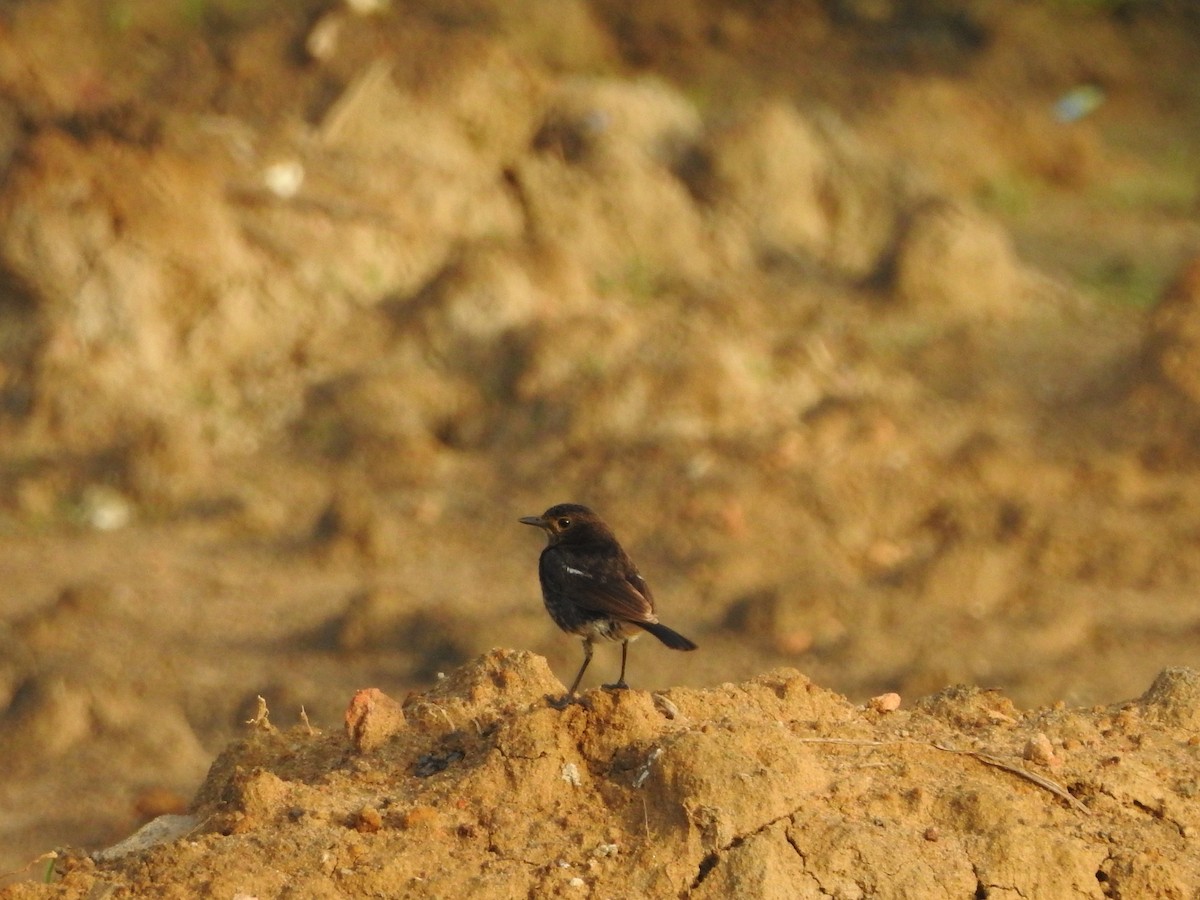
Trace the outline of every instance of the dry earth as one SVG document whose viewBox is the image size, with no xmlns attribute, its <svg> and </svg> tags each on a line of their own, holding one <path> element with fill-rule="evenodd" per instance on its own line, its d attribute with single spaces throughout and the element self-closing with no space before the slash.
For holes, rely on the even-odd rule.
<svg viewBox="0 0 1200 900">
<path fill-rule="evenodd" d="M 214 763 L 189 815 L 163 816 L 128 841 L 96 856 L 58 859 L 59 883 L 14 887 L 3 894 L 8 899 L 113 897 L 686 897 L 843 898 L 1193 897 L 1200 891 L 1200 672 L 1165 670 L 1139 701 L 1085 711 L 1059 707 L 1021 714 L 1000 692 L 956 687 L 918 701 L 912 710 L 896 710 L 882 698 L 859 707 L 788 669 L 704 690 L 591 692 L 564 710 L 545 702 L 564 690 L 542 658 L 524 651 L 493 651 L 400 705 L 377 691 L 360 693 L 347 711 L 347 734 L 296 727 L 281 732 L 261 718 L 250 737 L 230 745 Z"/>
<path fill-rule="evenodd" d="M 206 823 L 178 843 L 88 867 L 75 852 L 60 855 L 61 889 L 186 894 L 210 876 L 216 893 L 281 893 L 269 855 L 301 833 L 312 892 L 351 890 L 361 853 L 363 885 L 488 875 L 483 858 L 521 890 L 623 892 L 622 876 L 667 893 L 771 890 L 777 876 L 837 896 L 927 896 L 924 877 L 956 896 L 1196 896 L 1196 668 L 1200 668 L 1200 457 L 1200 20 L 1192 3 L 940 2 L 640 3 L 570 0 L 395 2 L 374 12 L 331 1 L 18 0 L 0 5 L 0 867 L 19 881 L 50 847 L 105 848 L 160 814 L 185 815 L 207 768 L 266 697 L 278 723 L 305 712 L 320 733 L 264 731 L 224 752 L 191 812 Z M 640 642 L 631 653 L 631 692 L 555 713 L 538 699 L 557 684 L 533 656 L 496 655 L 436 680 L 498 645 L 539 653 L 565 678 L 580 652 L 541 611 L 534 573 L 539 541 L 514 520 L 563 500 L 587 501 L 606 515 L 655 587 L 664 620 L 702 645 L 686 656 Z M 409 728 L 381 748 L 355 757 L 338 730 L 348 697 L 369 686 L 408 700 Z M 1064 786 L 1091 814 L 1023 777 L 934 744 L 1016 759 Z M 853 705 L 894 690 L 905 705 L 887 714 Z M 585 687 L 610 679 L 616 657 L 602 647 Z M 1063 98 L 1101 103 L 1070 121 L 1054 113 Z M 462 752 L 444 771 L 416 778 L 413 766 Z M 664 751 L 639 789 L 631 783 L 655 747 Z"/>
</svg>

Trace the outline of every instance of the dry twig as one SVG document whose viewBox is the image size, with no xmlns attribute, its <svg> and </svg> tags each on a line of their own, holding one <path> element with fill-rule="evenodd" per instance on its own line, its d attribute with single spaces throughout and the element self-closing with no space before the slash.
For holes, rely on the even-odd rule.
<svg viewBox="0 0 1200 900">
<path fill-rule="evenodd" d="M 944 752 L 971 757 L 986 765 L 998 768 L 1025 779 L 1061 798 L 1077 811 L 1087 815 L 1091 814 L 1090 809 L 1056 782 L 1016 764 L 1009 763 L 997 757 L 978 751 L 958 749 L 934 742 L 925 742 L 906 740 L 886 741 L 834 738 L 801 738 L 796 739 L 806 743 L 835 744 L 857 746 L 879 747 L 901 745 L 928 746 Z"/>
</svg>

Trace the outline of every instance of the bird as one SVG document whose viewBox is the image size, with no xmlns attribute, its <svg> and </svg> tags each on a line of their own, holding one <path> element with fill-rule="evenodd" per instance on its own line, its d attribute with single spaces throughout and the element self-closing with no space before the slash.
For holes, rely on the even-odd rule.
<svg viewBox="0 0 1200 900">
<path fill-rule="evenodd" d="M 519 522 L 542 529 L 549 539 L 539 558 L 539 580 L 547 612 L 562 631 L 582 637 L 584 659 L 562 703 L 571 701 L 592 658 L 595 640 L 621 641 L 622 647 L 621 670 L 617 683 L 604 685 L 607 689 L 628 689 L 625 679 L 628 644 L 645 630 L 671 649 L 692 652 L 698 645 L 659 621 L 652 592 L 626 551 L 622 548 L 610 527 L 589 507 L 573 502 L 553 505 L 541 515 L 520 517 Z"/>
</svg>

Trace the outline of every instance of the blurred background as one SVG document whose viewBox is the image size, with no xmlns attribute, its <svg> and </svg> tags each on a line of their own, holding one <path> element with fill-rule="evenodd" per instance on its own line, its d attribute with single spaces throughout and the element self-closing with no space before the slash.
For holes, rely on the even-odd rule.
<svg viewBox="0 0 1200 900">
<path fill-rule="evenodd" d="M 1001 689 L 1020 705 L 1112 703 L 1141 693 L 1165 665 L 1200 665 L 1200 456 L 1200 11 L 1191 0 L 687 0 L 4 0 L 0 5 L 0 769 L 0 872 L 59 845 L 104 846 L 155 815 L 184 807 L 215 755 L 266 697 L 275 724 L 337 729 L 352 691 L 374 685 L 399 698 L 493 645 L 535 650 L 569 680 L 581 653 L 545 616 L 535 574 L 543 538 L 515 521 L 559 501 L 587 502 L 606 517 L 654 587 L 663 620 L 702 645 L 683 655 L 643 640 L 631 648 L 629 678 L 635 688 L 719 684 L 787 664 L 857 701 L 893 689 L 907 702 L 958 681 Z M 616 676 L 617 649 L 600 647 L 585 687 Z"/>
</svg>

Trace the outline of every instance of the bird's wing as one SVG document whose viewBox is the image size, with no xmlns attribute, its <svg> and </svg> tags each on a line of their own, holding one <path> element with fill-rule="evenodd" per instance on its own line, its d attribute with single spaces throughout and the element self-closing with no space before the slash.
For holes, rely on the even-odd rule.
<svg viewBox="0 0 1200 900">
<path fill-rule="evenodd" d="M 629 572 L 623 575 L 591 572 L 563 563 L 563 571 L 574 587 L 573 593 L 579 606 L 590 611 L 601 613 L 634 623 L 656 621 L 651 594 L 647 584 L 637 571 L 630 566 Z"/>
<path fill-rule="evenodd" d="M 646 599 L 651 614 L 654 609 L 654 598 L 648 584 L 636 569 L 630 564 L 629 572 L 625 576 L 630 585 Z"/>
</svg>

